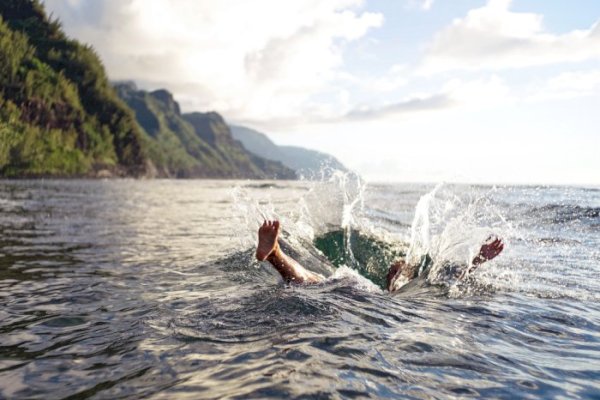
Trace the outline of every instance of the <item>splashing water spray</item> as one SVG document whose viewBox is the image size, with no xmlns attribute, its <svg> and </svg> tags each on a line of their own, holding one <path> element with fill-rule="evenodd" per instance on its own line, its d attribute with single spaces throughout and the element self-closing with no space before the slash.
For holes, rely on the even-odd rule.
<svg viewBox="0 0 600 400">
<path fill-rule="evenodd" d="M 430 192 L 422 196 L 417 204 L 415 211 L 415 215 L 411 227 L 411 236 L 408 250 L 406 256 L 406 262 L 409 264 L 416 264 L 421 262 L 421 256 L 429 253 L 431 247 L 430 228 L 430 218 L 429 216 L 431 204 L 437 192 L 444 185 L 440 183 Z M 425 266 L 421 265 L 421 270 Z"/>
<path fill-rule="evenodd" d="M 332 176 L 332 178 L 341 192 L 343 197 L 341 227 L 344 233 L 345 252 L 350 264 L 355 265 L 357 264 L 351 245 L 353 228 L 356 224 L 354 213 L 359 209 L 364 208 L 364 193 L 366 189 L 366 183 L 357 175 L 349 173 L 337 173 Z"/>
</svg>

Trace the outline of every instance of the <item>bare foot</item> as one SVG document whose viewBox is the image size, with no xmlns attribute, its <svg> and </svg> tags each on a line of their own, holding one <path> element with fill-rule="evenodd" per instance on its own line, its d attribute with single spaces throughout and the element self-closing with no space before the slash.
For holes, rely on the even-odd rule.
<svg viewBox="0 0 600 400">
<path fill-rule="evenodd" d="M 279 232 L 279 221 L 267 221 L 265 220 L 262 226 L 258 229 L 259 242 L 257 247 L 256 256 L 259 261 L 263 261 L 266 259 L 277 249 L 278 245 L 277 241 Z"/>
<path fill-rule="evenodd" d="M 500 254 L 504 248 L 504 244 L 501 239 L 496 236 L 492 235 L 487 239 L 485 243 L 481 246 L 479 254 L 472 260 L 472 266 L 464 270 L 463 271 L 458 278 L 458 280 L 462 280 L 466 275 L 471 273 L 476 270 L 478 266 L 494 258 Z"/>
</svg>

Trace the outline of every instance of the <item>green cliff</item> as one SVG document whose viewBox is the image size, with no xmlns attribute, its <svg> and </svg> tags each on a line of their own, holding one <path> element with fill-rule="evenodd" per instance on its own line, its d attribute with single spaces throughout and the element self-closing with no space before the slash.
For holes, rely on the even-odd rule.
<svg viewBox="0 0 600 400">
<path fill-rule="evenodd" d="M 233 139 L 228 126 L 220 115 L 215 112 L 182 114 L 179 106 L 169 91 L 161 90 L 150 92 L 139 90 L 132 83 L 121 83 L 116 85 L 117 93 L 129 106 L 134 111 L 136 118 L 146 135 L 148 151 L 160 175 L 181 177 L 236 178 L 256 178 L 296 179 L 295 172 L 276 161 L 267 160 L 248 152 L 239 141 Z"/>
</svg>

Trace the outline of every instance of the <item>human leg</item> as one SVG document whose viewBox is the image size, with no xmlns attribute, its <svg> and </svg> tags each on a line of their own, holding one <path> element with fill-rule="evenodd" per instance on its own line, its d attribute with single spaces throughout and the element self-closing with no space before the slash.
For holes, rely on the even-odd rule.
<svg viewBox="0 0 600 400">
<path fill-rule="evenodd" d="M 267 261 L 271 263 L 280 274 L 286 283 L 317 283 L 323 281 L 324 277 L 308 270 L 301 265 L 282 251 L 278 242 L 278 238 L 280 226 L 279 221 L 265 221 L 258 231 L 259 241 L 257 248 L 256 256 L 259 261 Z"/>
</svg>

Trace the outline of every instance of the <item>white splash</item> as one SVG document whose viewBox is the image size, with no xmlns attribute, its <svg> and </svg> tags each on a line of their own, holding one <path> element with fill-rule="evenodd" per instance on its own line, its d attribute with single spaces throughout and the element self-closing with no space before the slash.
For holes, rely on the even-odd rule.
<svg viewBox="0 0 600 400">
<path fill-rule="evenodd" d="M 351 282 L 353 287 L 358 289 L 364 291 L 375 293 L 382 293 L 383 291 L 376 285 L 368 279 L 361 275 L 355 270 L 345 265 L 343 265 L 336 269 L 334 273 L 326 280 L 329 282 L 333 282 L 343 280 Z"/>
<path fill-rule="evenodd" d="M 422 256 L 429 255 L 433 260 L 426 278 L 432 283 L 440 283 L 454 285 L 458 283 L 445 271 L 451 265 L 468 271 L 482 244 L 492 235 L 507 238 L 512 228 L 490 200 L 490 195 L 495 189 L 483 193 L 469 190 L 460 192 L 439 183 L 434 189 L 420 198 L 415 210 L 415 215 L 411 227 L 411 236 L 409 248 L 406 258 L 407 263 L 420 265 Z"/>
<path fill-rule="evenodd" d="M 438 184 L 432 191 L 422 196 L 418 202 L 415 211 L 415 216 L 412 223 L 411 228 L 410 246 L 407 252 L 406 259 L 407 263 L 412 264 L 419 264 L 421 256 L 430 252 L 431 245 L 430 230 L 430 212 L 431 204 L 437 192 L 442 186 L 442 184 Z"/>
</svg>

